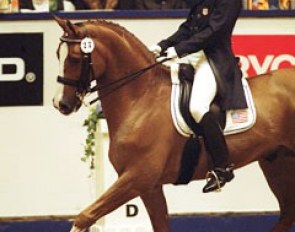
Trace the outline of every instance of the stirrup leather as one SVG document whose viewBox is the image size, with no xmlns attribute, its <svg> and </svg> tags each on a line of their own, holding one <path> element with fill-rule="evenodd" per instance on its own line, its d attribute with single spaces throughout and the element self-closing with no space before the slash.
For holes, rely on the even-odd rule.
<svg viewBox="0 0 295 232">
<path fill-rule="evenodd" d="M 213 191 L 217 192 L 221 192 L 222 188 L 221 189 L 220 181 L 218 177 L 218 176 L 214 170 L 210 171 L 208 171 L 206 175 L 206 180 L 208 185 L 208 181 L 209 182 L 211 178 L 214 178 L 217 184 L 218 188 L 215 190 Z"/>
</svg>

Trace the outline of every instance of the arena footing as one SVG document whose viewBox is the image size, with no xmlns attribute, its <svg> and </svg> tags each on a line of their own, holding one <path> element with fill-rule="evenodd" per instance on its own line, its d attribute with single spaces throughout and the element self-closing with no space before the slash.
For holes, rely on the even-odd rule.
<svg viewBox="0 0 295 232">
<path fill-rule="evenodd" d="M 174 215 L 170 217 L 170 221 L 172 232 L 269 232 L 279 218 L 278 214 L 255 214 L 251 215 L 237 214 L 217 214 L 215 215 Z M 45 220 L 8 220 L 0 219 L 0 232 L 69 232 L 72 225 L 72 219 L 52 220 L 49 219 Z M 123 232 L 118 228 L 111 232 Z M 129 232 L 138 231 L 133 228 L 130 228 Z M 295 227 L 289 232 L 295 232 Z M 125 229 L 124 232 L 128 232 Z M 147 230 L 146 232 L 151 232 Z M 102 232 L 106 231 L 98 231 Z"/>
<path fill-rule="evenodd" d="M 262 214 L 260 215 L 233 215 L 235 214 L 228 215 L 224 215 L 208 216 L 174 216 L 170 218 L 171 224 L 172 232 L 269 232 L 275 224 L 280 217 L 277 215 Z M 295 227 L 289 232 L 295 232 Z"/>
</svg>

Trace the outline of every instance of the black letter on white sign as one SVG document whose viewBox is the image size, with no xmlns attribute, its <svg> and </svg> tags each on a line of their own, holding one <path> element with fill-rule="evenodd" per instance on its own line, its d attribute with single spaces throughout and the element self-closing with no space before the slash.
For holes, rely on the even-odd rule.
<svg viewBox="0 0 295 232">
<path fill-rule="evenodd" d="M 133 204 L 130 204 L 126 205 L 126 216 L 129 217 L 133 217 L 137 215 L 138 215 L 139 210 L 137 206 Z"/>
</svg>

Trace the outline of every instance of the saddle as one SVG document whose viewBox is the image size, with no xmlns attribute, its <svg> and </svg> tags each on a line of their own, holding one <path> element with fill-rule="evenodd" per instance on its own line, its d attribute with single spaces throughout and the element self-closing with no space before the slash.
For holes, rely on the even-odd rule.
<svg viewBox="0 0 295 232">
<path fill-rule="evenodd" d="M 194 138 L 202 135 L 202 129 L 195 121 L 192 116 L 189 109 L 189 105 L 195 70 L 190 64 L 186 64 L 171 64 L 171 78 L 172 82 L 171 105 L 171 112 L 174 124 L 178 132 L 184 136 L 189 137 L 184 148 L 181 162 L 181 166 L 178 178 L 175 184 L 187 184 L 191 179 L 198 161 L 200 149 L 199 140 Z M 212 112 L 214 116 L 219 123 L 224 132 L 225 135 L 238 133 L 250 129 L 255 124 L 256 118 L 256 113 L 250 89 L 246 80 L 242 78 L 242 82 L 248 106 L 248 109 L 223 111 L 219 105 L 218 96 L 215 98 L 210 107 L 210 112 Z M 193 133 L 197 131 L 197 136 Z"/>
<path fill-rule="evenodd" d="M 181 63 L 183 64 L 179 64 L 179 69 L 178 73 L 180 83 L 179 104 L 181 115 L 183 116 L 184 120 L 188 126 L 189 127 L 193 129 L 193 131 L 198 131 L 200 136 L 201 133 L 202 135 L 202 131 L 200 127 L 195 121 L 192 116 L 189 109 L 189 104 L 191 96 L 193 82 L 195 71 L 195 69 L 189 64 Z M 226 112 L 221 109 L 218 102 L 218 97 L 216 97 L 210 106 L 210 112 L 212 112 L 214 116 L 219 123 L 222 129 L 226 128 L 225 127 L 226 119 Z"/>
<path fill-rule="evenodd" d="M 175 64 L 171 64 L 171 79 L 172 83 L 171 104 L 171 112 L 174 125 L 179 133 L 185 137 L 189 137 L 195 133 L 192 131 L 198 131 L 200 136 L 202 134 L 201 129 L 194 120 L 190 113 L 189 106 L 190 98 L 194 75 L 194 68 L 188 64 Z M 225 136 L 227 135 L 239 133 L 243 132 L 253 127 L 256 121 L 256 110 L 250 88 L 246 79 L 242 77 L 242 83 L 248 107 L 247 109 L 241 109 L 224 111 L 220 109 L 218 96 L 215 98 L 210 107 L 210 113 L 211 111 L 223 130 Z"/>
</svg>

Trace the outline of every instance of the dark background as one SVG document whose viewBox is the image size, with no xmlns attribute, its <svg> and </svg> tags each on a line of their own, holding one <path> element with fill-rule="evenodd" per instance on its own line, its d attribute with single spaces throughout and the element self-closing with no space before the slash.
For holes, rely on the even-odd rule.
<svg viewBox="0 0 295 232">
<path fill-rule="evenodd" d="M 17 34 L 0 34 L 0 58 L 18 57 L 23 59 L 25 62 L 25 75 L 30 72 L 36 74 L 36 80 L 32 82 L 28 82 L 25 77 L 20 81 L 1 81 L 1 75 L 0 78 L 0 106 L 32 106 L 43 105 L 43 33 L 25 33 Z M 15 73 L 15 65 L 3 65 L 3 73 Z"/>
</svg>

